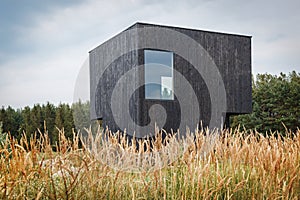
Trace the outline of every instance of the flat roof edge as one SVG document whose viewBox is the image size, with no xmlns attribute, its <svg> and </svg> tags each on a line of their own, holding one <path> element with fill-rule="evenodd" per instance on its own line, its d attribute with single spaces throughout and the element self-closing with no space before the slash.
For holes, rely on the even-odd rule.
<svg viewBox="0 0 300 200">
<path fill-rule="evenodd" d="M 218 31 L 206 30 L 199 29 L 193 28 L 182 27 L 169 25 L 157 24 L 142 22 L 137 22 L 135 23 L 126 29 L 127 30 L 134 27 L 135 26 L 141 25 L 150 26 L 155 26 L 169 28 L 173 28 L 187 30 L 198 31 L 212 33 L 218 34 L 229 35 L 245 37 L 252 38 L 252 36 L 250 35 L 242 34 L 230 33 Z"/>
<path fill-rule="evenodd" d="M 194 31 L 204 32 L 209 33 L 225 35 L 229 35 L 241 37 L 252 38 L 252 36 L 240 34 L 231 33 L 221 32 L 216 31 L 204 30 L 192 28 L 181 27 L 169 25 L 156 24 L 143 22 L 136 22 L 128 27 L 124 30 L 120 32 L 119 32 L 113 36 L 109 39 L 107 41 L 130 29 L 138 28 L 140 26 L 149 26 L 158 27 L 169 28 L 178 29 Z M 95 49 L 105 43 L 106 41 L 102 43 L 89 51 L 87 52 L 90 53 Z"/>
</svg>

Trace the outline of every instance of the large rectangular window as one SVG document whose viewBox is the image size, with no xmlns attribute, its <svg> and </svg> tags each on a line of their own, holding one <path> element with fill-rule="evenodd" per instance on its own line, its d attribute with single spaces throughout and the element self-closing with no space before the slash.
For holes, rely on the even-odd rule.
<svg viewBox="0 0 300 200">
<path fill-rule="evenodd" d="M 174 100 L 173 80 L 173 52 L 162 51 L 156 50 L 144 50 L 145 72 L 145 98 L 148 99 Z"/>
</svg>

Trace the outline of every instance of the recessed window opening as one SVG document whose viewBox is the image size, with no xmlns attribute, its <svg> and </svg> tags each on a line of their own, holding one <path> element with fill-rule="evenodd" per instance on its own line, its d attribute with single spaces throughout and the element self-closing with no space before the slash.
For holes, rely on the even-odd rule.
<svg viewBox="0 0 300 200">
<path fill-rule="evenodd" d="M 144 50 L 145 72 L 145 98 L 148 99 L 170 100 L 174 100 L 173 76 L 173 52 L 164 51 L 156 50 Z"/>
</svg>

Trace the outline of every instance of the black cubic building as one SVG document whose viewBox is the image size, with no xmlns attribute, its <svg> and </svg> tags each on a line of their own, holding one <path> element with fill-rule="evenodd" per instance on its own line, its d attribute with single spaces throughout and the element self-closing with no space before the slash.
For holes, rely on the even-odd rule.
<svg viewBox="0 0 300 200">
<path fill-rule="evenodd" d="M 192 131 L 199 125 L 211 128 L 221 128 L 229 125 L 229 115 L 250 113 L 252 109 L 251 68 L 251 37 L 249 36 L 222 33 L 142 23 L 137 23 L 90 51 L 89 57 L 90 61 L 90 92 L 91 118 L 101 120 L 103 125 L 114 131 L 121 130 L 140 138 L 153 134 L 155 125 L 168 131 L 172 130 L 184 132 L 188 126 Z"/>
</svg>

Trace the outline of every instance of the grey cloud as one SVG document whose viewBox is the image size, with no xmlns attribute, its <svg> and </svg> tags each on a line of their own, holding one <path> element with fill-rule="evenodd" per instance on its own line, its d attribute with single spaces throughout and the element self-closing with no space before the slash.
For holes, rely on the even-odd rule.
<svg viewBox="0 0 300 200">
<path fill-rule="evenodd" d="M 135 0 L 129 1 L 78 1 L 74 3 L 70 0 L 60 1 L 41 1 L 37 0 L 23 1 L 11 1 L 5 0 L 0 3 L 0 23 L 1 27 L 0 48 L 0 105 L 12 105 L 17 107 L 38 102 L 55 101 L 72 101 L 72 91 L 81 64 L 88 55 L 88 51 L 100 44 L 137 21 L 224 32 L 244 34 L 253 36 L 253 73 L 278 73 L 282 71 L 286 73 L 292 70 L 300 70 L 299 46 L 300 42 L 300 28 L 298 24 L 300 20 L 300 15 L 298 11 L 300 5 L 300 1 L 281 1 L 275 0 L 257 1 L 218 0 L 160 1 Z M 16 81 L 26 77 L 26 81 Z M 13 75 L 17 76 L 12 79 L 8 78 Z M 34 92 L 41 89 L 42 93 Z M 16 12 L 11 12 L 12 8 Z M 31 90 L 27 93 L 23 91 Z"/>
</svg>

